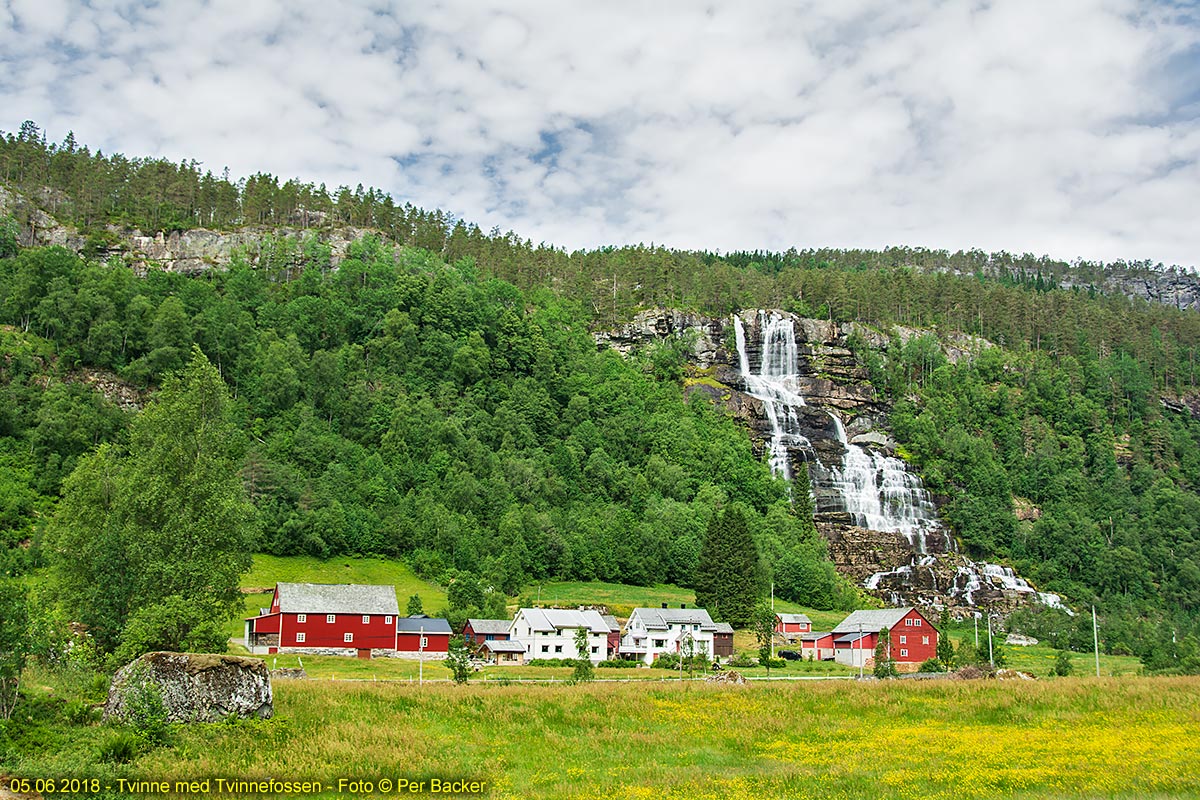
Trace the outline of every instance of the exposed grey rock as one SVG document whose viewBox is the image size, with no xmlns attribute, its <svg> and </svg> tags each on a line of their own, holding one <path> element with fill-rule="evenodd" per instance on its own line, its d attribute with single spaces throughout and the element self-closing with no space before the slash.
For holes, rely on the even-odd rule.
<svg viewBox="0 0 1200 800">
<path fill-rule="evenodd" d="M 273 712 L 273 698 L 269 673 L 262 659 L 216 654 L 155 652 L 146 654 L 123 667 L 116 673 L 110 687 L 104 714 L 105 719 L 125 720 L 129 715 L 128 702 L 131 695 L 147 683 L 155 684 L 161 696 L 171 722 L 216 722 L 232 716 L 240 718 L 270 718 Z"/>
</svg>

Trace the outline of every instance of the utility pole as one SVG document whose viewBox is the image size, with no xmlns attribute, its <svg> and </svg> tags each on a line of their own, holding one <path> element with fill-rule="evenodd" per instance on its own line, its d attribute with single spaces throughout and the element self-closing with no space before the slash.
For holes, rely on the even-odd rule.
<svg viewBox="0 0 1200 800">
<path fill-rule="evenodd" d="M 975 645 L 976 651 L 978 651 L 979 645 L 979 639 L 978 624 L 979 612 L 973 612 L 973 619 L 974 627 Z"/>
<path fill-rule="evenodd" d="M 1094 604 L 1092 607 L 1094 646 L 1096 673 L 1098 679 L 1100 676 L 1100 666 L 1098 642 L 1098 628 L 1096 614 Z"/>
<path fill-rule="evenodd" d="M 775 642 L 773 633 L 772 632 L 770 643 L 771 660 L 775 660 Z M 775 609 L 774 584 L 772 580 L 771 585 L 771 610 L 774 616 Z"/>
<path fill-rule="evenodd" d="M 860 681 L 863 677 L 863 668 L 862 637 L 862 624 L 860 621 L 858 628 L 858 641 L 860 676 L 859 674 Z"/>
<path fill-rule="evenodd" d="M 988 633 L 989 657 L 989 662 L 993 669 L 995 666 L 994 661 L 992 637 L 992 628 L 991 624 L 992 620 L 992 616 L 989 612 L 987 623 Z"/>
<path fill-rule="evenodd" d="M 423 624 L 419 628 L 419 686 L 423 686 L 423 651 L 425 639 L 423 632 Z"/>
</svg>

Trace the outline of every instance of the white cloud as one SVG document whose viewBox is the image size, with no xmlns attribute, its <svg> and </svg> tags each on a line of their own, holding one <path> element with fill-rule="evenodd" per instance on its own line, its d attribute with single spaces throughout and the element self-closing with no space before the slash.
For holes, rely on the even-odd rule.
<svg viewBox="0 0 1200 800">
<path fill-rule="evenodd" d="M 1194 265 L 1200 260 L 1200 231 L 1194 224 L 1200 144 L 1194 84 L 1200 29 L 1177 5 L 1129 0 L 963 0 L 801 2 L 544 4 L 531 2 L 329 3 L 226 0 L 151 5 L 9 0 L 0 7 L 0 36 L 0 128 L 11 130 L 33 117 L 57 139 L 73 128 L 79 141 L 110 151 L 196 160 L 240 174 L 262 171 L 329 184 L 376 185 L 405 200 L 570 248 L 642 241 L 708 249 L 909 245 L 1043 252 L 1062 258 L 1145 258 Z"/>
</svg>

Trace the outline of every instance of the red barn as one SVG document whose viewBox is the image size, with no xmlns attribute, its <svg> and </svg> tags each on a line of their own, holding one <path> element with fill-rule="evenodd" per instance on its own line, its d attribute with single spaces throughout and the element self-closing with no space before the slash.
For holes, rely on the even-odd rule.
<svg viewBox="0 0 1200 800">
<path fill-rule="evenodd" d="M 831 632 L 810 632 L 800 635 L 801 648 L 800 652 L 803 658 L 818 661 L 834 660 L 835 655 L 834 639 L 836 635 Z"/>
<path fill-rule="evenodd" d="M 261 610 L 260 616 L 246 619 L 246 646 L 254 653 L 271 653 L 300 650 L 331 649 L 369 658 L 372 650 L 396 650 L 396 625 L 399 615 L 394 587 L 377 585 L 278 583 L 273 594 L 271 608 Z"/>
<path fill-rule="evenodd" d="M 449 651 L 449 642 L 452 632 L 447 620 L 442 618 L 433 618 L 422 615 L 398 618 L 396 629 L 396 652 L 407 657 L 426 658 L 444 658 Z"/>
<path fill-rule="evenodd" d="M 874 653 L 881 630 L 889 630 L 891 656 L 898 666 L 915 666 L 935 656 L 939 631 L 913 606 L 895 609 L 867 610 L 854 611 L 833 630 L 835 661 L 853 666 L 869 666 L 873 663 Z"/>
<path fill-rule="evenodd" d="M 781 613 L 775 615 L 775 631 L 789 639 L 793 639 L 802 634 L 811 632 L 812 628 L 811 620 L 804 614 L 791 614 Z"/>
</svg>

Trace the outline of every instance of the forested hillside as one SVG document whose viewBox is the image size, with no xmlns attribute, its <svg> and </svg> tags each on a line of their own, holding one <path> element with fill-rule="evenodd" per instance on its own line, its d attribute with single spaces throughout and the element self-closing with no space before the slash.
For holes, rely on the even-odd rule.
<svg viewBox="0 0 1200 800">
<path fill-rule="evenodd" d="M 82 383 L 85 368 L 102 368 L 149 392 L 199 344 L 233 391 L 245 452 L 243 479 L 262 517 L 260 549 L 276 552 L 404 554 L 424 576 L 470 571 L 511 592 L 540 576 L 688 583 L 712 509 L 730 501 L 743 505 L 763 554 L 764 576 L 789 552 L 810 565 L 795 599 L 829 606 L 840 594 L 808 521 L 794 517 L 782 488 L 753 457 L 745 432 L 704 404 L 682 400 L 683 351 L 669 342 L 626 359 L 595 349 L 590 334 L 658 304 L 721 316 L 739 308 L 774 308 L 867 325 L 895 335 L 885 350 L 857 340 L 853 348 L 881 394 L 894 402 L 891 427 L 969 551 L 1008 563 L 1079 606 L 1099 603 L 1108 649 L 1129 650 L 1171 669 L 1200 612 L 1200 405 L 1196 369 L 1200 314 L 1099 290 L 1112 274 L 1162 275 L 1149 265 L 1070 265 L 1038 258 L 896 249 L 877 253 L 815 250 L 721 255 L 639 246 L 570 253 L 405 205 L 373 189 L 337 190 L 260 175 L 236 182 L 184 164 L 93 153 L 71 140 L 52 146 L 33 125 L 0 140 L 0 180 L 25 197 L 0 235 L 0 320 L 4 325 L 0 455 L 5 461 L 0 518 L 10 544 L 35 534 L 77 458 L 98 442 L 123 440 L 129 416 Z M 193 278 L 156 270 L 137 276 L 120 259 L 120 231 L 258 225 L 269 242 L 273 225 L 309 231 Z M 61 250 L 23 247 L 35 209 L 43 209 L 88 236 L 85 257 Z M 341 224 L 376 229 L 335 267 L 321 236 Z M 946 360 L 961 333 L 997 344 L 975 360 Z M 37 558 L 36 548 L 7 550 L 11 563 Z M 1038 620 L 1047 631 L 1071 621 Z"/>
</svg>

